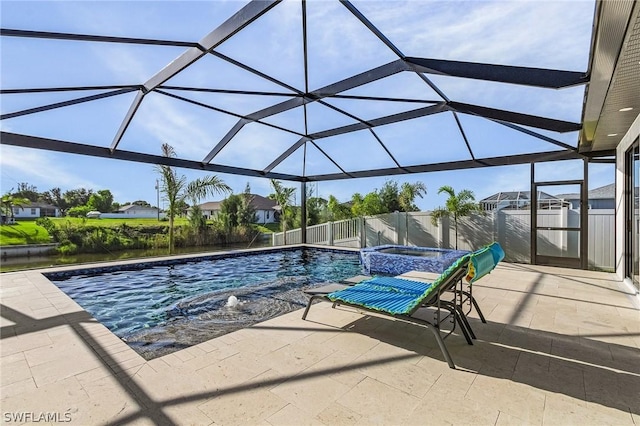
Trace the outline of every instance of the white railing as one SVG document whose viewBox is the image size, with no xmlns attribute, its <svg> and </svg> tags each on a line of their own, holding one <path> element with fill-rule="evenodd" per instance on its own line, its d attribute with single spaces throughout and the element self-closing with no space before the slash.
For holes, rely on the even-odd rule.
<svg viewBox="0 0 640 426">
<path fill-rule="evenodd" d="M 311 244 L 320 244 L 331 245 L 330 232 L 331 228 L 328 223 L 323 224 L 315 225 L 307 227 L 307 241 Z"/>
<path fill-rule="evenodd" d="M 352 219 L 335 222 L 330 222 L 331 237 L 333 242 L 332 245 L 346 247 L 354 247 L 359 248 L 361 245 L 361 229 L 363 220 L 358 218 L 356 219 Z"/>
<path fill-rule="evenodd" d="M 307 227 L 307 243 L 312 244 L 351 247 L 360 247 L 360 232 L 362 219 L 348 219 L 341 221 L 324 223 Z M 286 244 L 299 244 L 301 241 L 301 230 L 298 228 L 286 232 Z M 273 233 L 272 242 L 273 246 L 284 245 L 284 237 L 283 231 L 278 233 Z"/>
<path fill-rule="evenodd" d="M 436 226 L 432 224 L 429 212 L 413 212 L 409 213 L 393 213 L 326 223 L 307 227 L 307 243 L 312 244 L 360 248 L 386 244 L 447 248 L 456 248 L 455 229 L 451 220 L 444 219 Z M 461 219 L 458 224 L 457 248 L 471 251 L 493 241 L 498 241 L 505 250 L 507 262 L 531 263 L 531 227 L 530 212 L 526 210 L 500 210 L 488 212 L 484 215 L 477 214 Z M 589 210 L 588 233 L 588 262 L 591 269 L 614 270 L 614 231 L 615 219 L 613 210 Z M 561 232 L 549 232 L 539 230 L 539 245 L 549 254 L 560 253 L 574 253 L 579 245 L 577 235 Z M 539 226 L 577 226 L 578 212 L 566 208 L 542 211 L 539 215 Z M 301 244 L 301 229 L 287 231 L 286 244 Z M 273 246 L 284 245 L 283 232 L 273 234 L 272 240 Z"/>
<path fill-rule="evenodd" d="M 301 228 L 286 231 L 286 237 L 284 232 L 276 233 L 272 234 L 272 246 L 286 245 L 299 244 L 302 242 L 301 235 Z"/>
</svg>

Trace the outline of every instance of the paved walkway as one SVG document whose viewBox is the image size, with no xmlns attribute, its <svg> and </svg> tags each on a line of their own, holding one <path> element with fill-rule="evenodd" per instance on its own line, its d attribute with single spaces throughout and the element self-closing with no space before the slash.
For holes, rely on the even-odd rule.
<svg viewBox="0 0 640 426">
<path fill-rule="evenodd" d="M 69 422 L 73 425 L 114 424 L 245 425 L 450 424 L 497 425 L 518 424 L 640 425 L 640 312 L 613 274 L 503 263 L 474 287 L 474 293 L 489 323 L 483 324 L 473 316 L 470 320 L 479 339 L 470 347 L 461 335 L 452 335 L 445 341 L 459 369 L 449 370 L 430 332 L 420 327 L 321 303 L 313 305 L 307 321 L 301 321 L 301 310 L 147 362 L 90 316 L 38 272 L 7 273 L 0 276 L 1 313 L 0 370 L 2 424 Z"/>
</svg>

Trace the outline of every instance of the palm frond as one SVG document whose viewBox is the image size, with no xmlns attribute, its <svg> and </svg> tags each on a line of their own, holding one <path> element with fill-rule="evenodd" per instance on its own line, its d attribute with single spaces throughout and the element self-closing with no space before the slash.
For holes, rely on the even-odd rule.
<svg viewBox="0 0 640 426">
<path fill-rule="evenodd" d="M 432 225 L 437 226 L 438 226 L 438 222 L 441 218 L 448 217 L 449 217 L 450 213 L 447 209 L 442 207 L 438 207 L 431 212 L 431 221 Z"/>
<path fill-rule="evenodd" d="M 214 195 L 222 193 L 231 193 L 231 188 L 218 177 L 214 175 L 210 175 L 203 178 L 196 179 L 187 185 L 185 191 L 185 198 L 191 199 L 194 205 L 200 200 L 209 195 Z"/>
<path fill-rule="evenodd" d="M 449 196 L 454 197 L 455 197 L 455 191 L 451 186 L 445 185 L 446 186 L 441 186 L 438 191 L 438 194 L 440 194 L 443 192 L 447 193 Z"/>
</svg>

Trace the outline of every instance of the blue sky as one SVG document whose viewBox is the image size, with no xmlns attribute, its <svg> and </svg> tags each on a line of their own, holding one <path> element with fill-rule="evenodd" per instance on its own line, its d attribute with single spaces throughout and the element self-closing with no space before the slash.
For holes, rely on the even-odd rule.
<svg viewBox="0 0 640 426">
<path fill-rule="evenodd" d="M 352 1 L 405 55 L 409 56 L 581 71 L 587 70 L 594 1 Z M 1 1 L 2 28 L 198 41 L 246 4 L 240 1 L 188 2 L 158 1 Z M 2 89 L 130 84 L 142 84 L 183 52 L 184 48 L 31 39 L 4 37 L 0 40 L 1 83 Z M 151 165 L 12 147 L 0 145 L 1 189 L 3 194 L 24 181 L 43 191 L 57 186 L 65 190 L 79 188 L 110 189 L 119 203 L 143 199 L 154 205 L 156 173 Z M 337 1 L 307 1 L 310 91 L 398 58 Z M 171 143 L 180 158 L 201 160 L 238 120 L 232 116 L 208 110 L 155 93 L 146 96 L 118 148 L 159 155 L 162 142 Z M 285 83 L 304 91 L 300 1 L 285 1 L 215 50 L 273 76 Z M 135 94 L 128 94 L 0 121 L 6 131 L 109 147 Z M 580 122 L 584 86 L 559 90 L 540 89 L 428 75 L 451 100 Z M 376 133 L 402 165 L 462 160 L 470 158 L 450 112 L 376 128 Z M 528 190 L 530 177 L 529 165 L 396 176 L 396 182 L 425 182 L 429 193 L 416 203 L 424 210 L 443 204 L 445 197 L 436 193 L 442 184 L 474 191 L 478 200 L 499 191 Z M 300 137 L 251 122 L 214 158 L 213 163 L 262 169 Z M 235 67 L 209 54 L 165 84 L 180 86 L 286 92 L 282 87 Z M 459 114 L 477 158 L 558 149 L 552 145 L 486 120 Z M 332 157 L 337 155 L 344 170 L 366 170 L 393 166 L 392 161 L 367 130 L 316 141 L 319 147 Z M 399 97 L 440 101 L 439 96 L 415 75 L 407 72 L 345 92 L 354 95 Z M 182 96 L 243 115 L 284 100 L 288 97 L 175 92 Z M 367 120 L 416 108 L 415 104 L 332 99 L 326 102 Z M 339 171 L 314 146 L 296 152 L 273 171 L 299 174 L 306 154 L 305 174 L 312 175 Z M 2 114 L 96 93 L 87 91 L 1 96 Z M 354 192 L 366 193 L 382 186 L 387 177 L 318 183 L 320 196 L 334 195 L 345 202 Z M 315 103 L 307 107 L 309 133 L 353 123 L 352 119 Z M 544 180 L 580 177 L 581 162 L 568 162 L 539 168 Z M 304 118 L 302 107 L 265 119 L 271 124 L 304 133 Z M 253 192 L 265 195 L 270 192 L 269 180 L 222 174 L 222 178 L 238 193 L 250 182 Z M 613 182 L 613 166 L 591 165 L 590 189 Z M 578 134 L 546 134 L 575 147 Z M 191 180 L 203 175 L 202 171 L 179 170 Z"/>
</svg>

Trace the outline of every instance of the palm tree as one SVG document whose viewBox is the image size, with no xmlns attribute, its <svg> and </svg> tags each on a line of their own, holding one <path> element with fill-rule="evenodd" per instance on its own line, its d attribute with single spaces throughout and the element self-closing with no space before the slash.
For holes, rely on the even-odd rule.
<svg viewBox="0 0 640 426">
<path fill-rule="evenodd" d="M 23 207 L 30 204 L 32 202 L 28 199 L 14 196 L 11 192 L 9 192 L 2 196 L 1 201 L 2 208 L 6 213 L 7 217 L 14 219 L 14 207 Z M 13 222 L 13 220 L 10 221 Z"/>
<path fill-rule="evenodd" d="M 168 204 L 167 212 L 169 220 L 169 254 L 172 254 L 174 250 L 174 221 L 176 214 L 180 214 L 180 208 L 188 198 L 194 203 L 210 194 L 225 193 L 231 192 L 231 188 L 218 177 L 214 175 L 212 175 L 187 183 L 185 175 L 178 175 L 176 171 L 170 166 L 164 165 L 157 165 L 157 171 L 159 172 L 161 180 L 160 185 L 160 190 Z M 162 146 L 163 157 L 172 158 L 176 157 L 175 150 L 171 145 L 164 143 Z"/>
<path fill-rule="evenodd" d="M 444 207 L 439 207 L 433 210 L 431 214 L 431 221 L 434 226 L 438 226 L 438 222 L 440 218 L 453 216 L 455 232 L 455 248 L 457 251 L 458 245 L 458 219 L 469 215 L 474 212 L 478 212 L 482 211 L 480 207 L 475 201 L 475 197 L 472 191 L 468 190 L 462 190 L 456 195 L 455 190 L 450 186 L 444 185 L 438 191 L 438 195 L 445 191 L 449 196 Z"/>
<path fill-rule="evenodd" d="M 286 245 L 286 224 L 287 222 L 286 217 L 288 209 L 291 203 L 291 200 L 295 191 L 295 188 L 282 186 L 281 182 L 274 179 L 269 180 L 274 191 L 275 191 L 274 198 L 277 203 L 280 207 L 282 212 L 280 221 L 282 226 L 283 234 L 283 244 Z"/>
<path fill-rule="evenodd" d="M 400 191 L 398 195 L 398 201 L 402 211 L 406 212 L 417 211 L 419 210 L 414 203 L 416 197 L 422 198 L 427 192 L 426 185 L 422 182 L 419 181 L 414 183 L 410 183 L 406 182 L 401 185 Z"/>
</svg>

